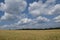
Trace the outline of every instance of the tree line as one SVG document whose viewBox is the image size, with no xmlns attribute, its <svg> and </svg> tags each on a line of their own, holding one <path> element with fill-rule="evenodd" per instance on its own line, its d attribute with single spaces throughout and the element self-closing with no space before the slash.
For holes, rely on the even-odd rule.
<svg viewBox="0 0 60 40">
<path fill-rule="evenodd" d="M 56 27 L 52 28 L 28 28 L 16 29 L 17 30 L 51 30 L 56 29 L 60 29 L 60 27 Z"/>
</svg>

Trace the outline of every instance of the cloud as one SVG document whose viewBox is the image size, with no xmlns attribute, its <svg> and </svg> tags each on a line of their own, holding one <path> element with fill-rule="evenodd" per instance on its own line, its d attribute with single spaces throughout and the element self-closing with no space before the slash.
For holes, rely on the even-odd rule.
<svg viewBox="0 0 60 40">
<path fill-rule="evenodd" d="M 60 15 L 54 18 L 52 19 L 56 22 L 60 22 Z"/>
<path fill-rule="evenodd" d="M 25 0 L 5 0 L 5 4 L 4 3 L 0 3 L 1 6 L 0 6 L 0 10 L 5 12 L 4 15 L 1 16 L 0 21 L 1 24 L 4 24 L 0 26 L 1 29 L 19 29 L 19 28 L 45 28 L 45 27 L 47 28 L 51 26 L 52 27 L 57 25 L 57 26 L 60 26 L 60 25 L 59 25 L 57 23 L 55 24 L 53 23 L 53 21 L 55 21 L 55 22 L 60 22 L 60 16 L 56 16 L 57 17 L 51 18 L 51 16 L 58 14 L 60 15 L 60 4 L 55 4 L 56 3 L 56 0 L 47 0 L 45 3 L 42 2 L 42 0 L 40 0 L 38 2 L 34 2 L 29 4 L 28 10 L 29 10 L 29 13 L 27 14 L 27 13 L 23 13 L 25 10 L 27 6 L 27 4 Z M 31 15 L 28 14 L 30 13 Z M 30 16 L 30 18 L 28 16 Z M 47 17 L 48 15 L 49 17 Z M 31 15 L 33 15 L 31 16 Z M 52 20 L 54 20 L 52 21 Z M 50 16 L 49 15 L 50 15 Z M 51 19 L 50 19 L 51 18 Z M 51 21 L 51 22 L 50 22 Z M 52 23 L 51 23 L 52 22 Z"/>
<path fill-rule="evenodd" d="M 18 21 L 19 21 L 13 24 L 10 24 L 10 25 L 5 25 L 5 26 L 3 26 L 4 29 L 19 29 L 19 28 L 43 28 L 44 26 L 43 25 L 45 25 L 45 24 L 41 24 L 41 23 L 46 23 L 47 22 L 47 23 L 50 21 L 49 19 L 41 16 L 40 16 L 34 19 L 30 19 L 30 18 L 23 18 Z M 46 25 L 47 26 L 47 24 Z M 41 27 L 42 26 L 42 27 Z"/>
<path fill-rule="evenodd" d="M 24 28 L 29 25 L 30 25 L 31 28 L 33 26 L 31 25 L 41 24 L 43 21 L 44 23 L 47 22 L 47 24 L 50 20 L 50 19 L 40 16 L 34 19 L 24 18 L 20 20 L 16 23 L 13 25 L 19 26 L 23 26 L 21 27 L 26 26 Z M 36 27 L 37 27 L 37 26 L 36 25 Z"/>
<path fill-rule="evenodd" d="M 5 0 L 6 9 L 4 10 L 8 13 L 14 14 L 18 14 L 24 11 L 27 5 L 26 1 L 22 0 L 14 0 L 16 1 L 12 0 L 8 1 L 9 0 Z"/>
<path fill-rule="evenodd" d="M 60 4 L 56 4 L 54 8 L 54 9 L 51 10 L 51 13 L 56 14 L 60 14 Z"/>
<path fill-rule="evenodd" d="M 19 20 L 17 24 L 23 24 L 32 22 L 32 19 L 26 18 L 21 19 L 20 22 Z"/>
<path fill-rule="evenodd" d="M 1 3 L 1 6 L 3 8 L 4 11 L 5 12 L 4 15 L 2 15 L 0 21 L 2 21 L 0 23 L 3 22 L 4 24 L 3 24 L 3 27 L 4 27 L 4 25 L 7 25 L 7 26 L 5 26 L 5 29 L 6 27 L 8 28 L 8 27 L 10 28 L 9 26 L 13 27 L 11 25 L 13 24 L 15 26 L 14 24 L 25 17 L 26 16 L 25 13 L 22 13 L 26 9 L 27 5 L 26 1 L 25 0 L 5 0 L 5 4 L 3 5 L 3 3 Z M 5 24 L 6 23 L 6 24 Z M 9 24 L 9 25 L 8 25 Z"/>
<path fill-rule="evenodd" d="M 17 18 L 13 15 L 5 12 L 3 16 L 2 15 L 1 20 L 5 20 L 9 21 Z"/>
<path fill-rule="evenodd" d="M 49 4 L 52 3 L 52 4 L 56 3 L 56 0 L 48 0 L 45 2 Z"/>
<path fill-rule="evenodd" d="M 34 15 L 39 15 L 40 13 L 40 8 L 42 5 L 43 4 L 38 2 L 34 2 L 32 3 L 31 3 L 29 8 L 29 12 Z"/>
<path fill-rule="evenodd" d="M 25 9 L 27 5 L 26 1 L 24 0 L 5 0 L 5 4 L 1 3 L 1 7 L 4 9 L 5 13 L 4 14 L 1 18 L 1 20 L 6 20 L 15 19 L 16 20 L 15 16 L 16 17 L 19 18 L 21 14 L 24 15 L 22 13 Z M 4 7 L 5 8 L 3 8 L 3 7 Z"/>
<path fill-rule="evenodd" d="M 27 5 L 27 4 L 25 0 L 5 0 L 5 4 L 1 3 L 1 10 L 4 10 L 5 14 L 4 12 L 4 16 L 3 14 L 0 19 L 0 23 L 2 22 L 5 23 L 9 23 L 5 25 L 11 24 L 15 24 L 14 23 L 19 21 L 21 19 L 26 16 L 24 13 L 21 13 L 26 9 Z M 3 25 L 4 25 L 4 24 L 3 23 Z"/>
<path fill-rule="evenodd" d="M 5 5 L 2 1 L 0 4 L 0 11 L 4 11 L 5 8 L 4 7 Z"/>
<path fill-rule="evenodd" d="M 29 5 L 29 13 L 33 15 L 33 16 L 37 16 L 42 14 L 45 15 L 52 15 L 54 13 L 51 13 L 51 9 L 52 11 L 55 5 L 56 1 L 57 0 L 47 0 L 44 4 L 42 1 L 34 2 L 30 4 Z"/>
<path fill-rule="evenodd" d="M 27 24 L 25 25 L 30 24 L 34 24 L 40 22 L 40 23 L 43 22 L 49 22 L 51 20 L 45 17 L 40 16 L 38 17 L 33 19 L 27 18 L 23 18 L 19 20 L 16 24 L 18 25 L 23 24 Z"/>
<path fill-rule="evenodd" d="M 49 19 L 45 17 L 39 16 L 39 18 L 38 16 L 36 20 L 42 22 L 49 22 L 50 20 Z"/>
</svg>

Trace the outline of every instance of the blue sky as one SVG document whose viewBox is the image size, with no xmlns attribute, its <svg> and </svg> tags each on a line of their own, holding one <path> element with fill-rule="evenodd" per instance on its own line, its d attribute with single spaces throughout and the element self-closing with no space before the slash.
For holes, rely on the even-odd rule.
<svg viewBox="0 0 60 40">
<path fill-rule="evenodd" d="M 9 0 L 11 1 L 7 0 L 0 0 L 0 29 L 8 29 L 12 28 L 10 29 L 24 28 L 43 28 L 56 27 L 60 27 L 60 0 Z"/>
</svg>

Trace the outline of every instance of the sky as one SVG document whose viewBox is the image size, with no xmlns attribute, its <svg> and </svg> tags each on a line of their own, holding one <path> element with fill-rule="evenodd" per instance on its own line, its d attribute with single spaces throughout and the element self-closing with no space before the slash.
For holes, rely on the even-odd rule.
<svg viewBox="0 0 60 40">
<path fill-rule="evenodd" d="M 16 29 L 29 28 L 45 28 L 56 27 L 60 27 L 60 0 L 0 0 L 0 29 Z"/>
</svg>

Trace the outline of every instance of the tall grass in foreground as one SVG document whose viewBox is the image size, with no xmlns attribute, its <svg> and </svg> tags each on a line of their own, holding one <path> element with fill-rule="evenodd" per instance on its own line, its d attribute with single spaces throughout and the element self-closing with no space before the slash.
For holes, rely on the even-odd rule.
<svg viewBox="0 0 60 40">
<path fill-rule="evenodd" d="M 0 40 L 60 40 L 60 30 L 0 30 Z"/>
</svg>

